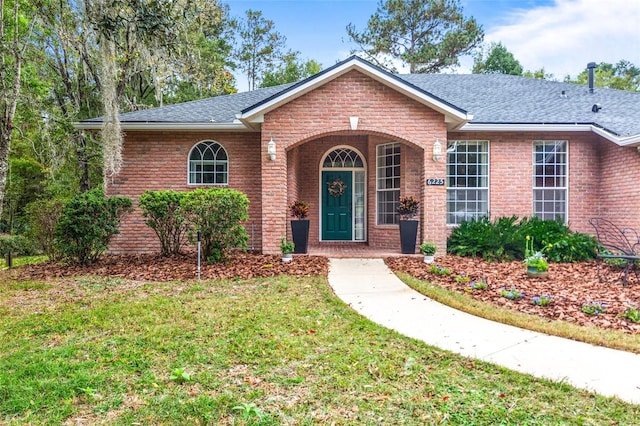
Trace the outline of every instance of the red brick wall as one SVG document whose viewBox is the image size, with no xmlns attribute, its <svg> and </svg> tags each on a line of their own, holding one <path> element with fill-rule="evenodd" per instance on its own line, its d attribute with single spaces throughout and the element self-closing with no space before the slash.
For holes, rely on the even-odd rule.
<svg viewBox="0 0 640 426">
<path fill-rule="evenodd" d="M 263 187 L 274 179 L 288 190 L 264 198 L 263 223 L 264 252 L 273 253 L 278 252 L 277 242 L 288 228 L 288 223 L 279 211 L 268 211 L 266 206 L 273 205 L 281 206 L 296 198 L 296 194 L 310 194 L 311 209 L 315 216 L 319 211 L 317 186 L 319 157 L 335 143 L 325 138 L 335 135 L 367 135 L 370 143 L 366 146 L 354 144 L 367 158 L 368 168 L 368 244 L 378 247 L 399 248 L 397 227 L 376 227 L 375 219 L 375 145 L 395 141 L 403 143 L 403 174 L 403 194 L 423 196 L 422 180 L 424 176 L 421 165 L 436 139 L 446 141 L 446 126 L 442 115 L 412 100 L 356 71 L 352 71 L 266 114 L 262 128 L 264 142 L 272 136 L 280 148 L 300 157 L 288 161 L 278 160 L 267 165 L 269 170 L 277 169 L 290 176 L 286 180 L 271 173 L 263 174 Z M 316 216 L 316 225 L 312 225 L 311 241 L 318 241 L 318 222 Z M 349 119 L 352 115 L 359 118 L 357 131 L 351 130 Z M 432 226 L 439 221 L 434 218 L 423 218 L 421 213 L 422 224 Z M 440 191 L 430 198 L 433 203 L 440 197 L 444 202 L 444 194 Z M 441 174 L 444 170 L 444 164 L 436 166 Z M 445 234 L 442 230 L 440 238 L 443 246 Z M 428 214 L 434 214 L 437 209 L 431 208 Z M 285 167 L 293 168 L 290 173 Z M 431 229 L 430 234 L 438 235 Z M 298 189 L 291 189 L 296 184 Z"/>
<path fill-rule="evenodd" d="M 634 147 L 620 147 L 605 140 L 599 140 L 598 151 L 601 161 L 601 173 L 598 177 L 601 183 L 600 188 L 600 208 L 599 215 L 608 218 L 621 227 L 629 227 L 640 231 L 640 152 Z"/>
<path fill-rule="evenodd" d="M 249 246 L 261 247 L 261 198 L 259 182 L 260 162 L 259 134 L 246 132 L 238 133 L 176 132 L 147 132 L 129 131 L 126 135 L 123 153 L 124 163 L 121 173 L 107 186 L 107 195 L 120 195 L 132 198 L 135 207 L 134 212 L 125 217 L 120 228 L 121 234 L 114 237 L 109 250 L 114 253 L 148 252 L 161 250 L 154 231 L 145 225 L 137 203 L 138 196 L 146 190 L 160 190 L 169 189 L 183 191 L 194 189 L 199 186 L 187 184 L 188 156 L 191 148 L 197 143 L 204 140 L 216 140 L 226 149 L 229 160 L 229 187 L 244 192 L 250 200 L 249 209 L 250 220 L 246 225 L 247 231 L 252 235 L 252 224 L 255 241 L 250 241 Z"/>
<path fill-rule="evenodd" d="M 457 132 L 449 134 L 449 140 L 489 140 L 490 172 L 490 213 L 492 218 L 515 215 L 520 217 L 533 215 L 533 142 L 539 140 L 567 140 L 569 156 L 569 223 L 572 229 L 582 232 L 593 233 L 587 219 L 599 214 L 600 201 L 598 195 L 601 183 L 600 174 L 600 152 L 603 141 L 606 146 L 614 144 L 602 140 L 594 134 L 573 132 L 548 134 L 533 132 L 498 132 L 490 134 Z"/>
</svg>

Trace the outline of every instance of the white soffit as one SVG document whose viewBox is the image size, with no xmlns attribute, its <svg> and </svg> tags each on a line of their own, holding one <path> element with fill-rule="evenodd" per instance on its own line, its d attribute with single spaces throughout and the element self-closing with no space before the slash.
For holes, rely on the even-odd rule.
<svg viewBox="0 0 640 426">
<path fill-rule="evenodd" d="M 379 69 L 355 58 L 353 58 L 324 73 L 320 73 L 316 78 L 312 77 L 302 84 L 284 92 L 284 93 L 245 111 L 235 116 L 241 121 L 247 123 L 254 123 L 263 121 L 263 115 L 351 71 L 356 70 L 373 79 L 445 115 L 445 121 L 449 123 L 463 124 L 473 119 L 473 116 L 429 95 L 414 87 L 388 75 Z"/>
</svg>

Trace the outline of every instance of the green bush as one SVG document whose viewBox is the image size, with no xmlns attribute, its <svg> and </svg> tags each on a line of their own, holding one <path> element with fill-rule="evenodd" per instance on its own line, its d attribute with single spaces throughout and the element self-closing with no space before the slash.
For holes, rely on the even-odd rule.
<svg viewBox="0 0 640 426">
<path fill-rule="evenodd" d="M 452 254 L 463 256 L 478 256 L 488 260 L 504 261 L 522 257 L 525 244 L 524 236 L 520 234 L 517 222 L 517 216 L 497 218 L 493 223 L 486 217 L 465 221 L 453 230 L 447 242 L 447 251 Z"/>
<path fill-rule="evenodd" d="M 139 198 L 138 202 L 143 215 L 146 219 L 145 224 L 153 229 L 160 241 L 161 247 L 161 255 L 166 256 L 179 253 L 185 241 L 186 233 L 188 229 L 188 224 L 182 212 L 181 201 L 186 193 L 169 190 L 164 191 L 145 191 Z"/>
<path fill-rule="evenodd" d="M 572 231 L 560 220 L 542 220 L 536 217 L 528 217 L 518 220 L 517 216 L 497 218 L 493 223 L 486 217 L 464 222 L 454 229 L 448 240 L 447 249 L 449 253 L 461 256 L 478 256 L 488 260 L 500 260 L 524 259 L 525 242 L 528 235 L 533 242 L 533 252 L 542 251 L 548 259 L 554 262 L 574 262 L 591 260 L 595 258 L 597 243 L 593 236 Z"/>
<path fill-rule="evenodd" d="M 109 242 L 113 235 L 119 233 L 120 220 L 123 214 L 131 211 L 132 203 L 130 199 L 125 197 L 105 197 L 102 189 L 96 189 L 78 195 L 71 199 L 64 208 L 55 229 L 55 244 L 64 259 L 70 262 L 84 265 L 93 263 L 107 250 Z"/>
<path fill-rule="evenodd" d="M 546 252 L 548 259 L 554 262 L 558 262 L 567 263 L 593 260 L 596 256 L 598 243 L 594 236 L 575 232 L 570 232 L 565 235 L 553 240 L 547 246 Z"/>
<path fill-rule="evenodd" d="M 60 254 L 55 244 L 55 228 L 66 202 L 60 199 L 43 199 L 30 203 L 24 208 L 28 219 L 29 228 L 25 235 L 50 259 L 57 260 L 60 258 Z"/>
<path fill-rule="evenodd" d="M 0 238 L 0 257 L 4 257 L 6 253 L 11 252 L 13 256 L 29 256 L 37 254 L 37 249 L 30 239 L 23 235 L 2 235 Z"/>
<path fill-rule="evenodd" d="M 224 259 L 228 251 L 234 248 L 239 248 L 245 250 L 248 239 L 248 235 L 241 222 L 248 220 L 248 207 L 249 201 L 245 194 L 239 191 L 226 188 L 200 188 L 193 191 L 185 193 L 181 203 L 183 213 L 190 224 L 189 237 L 191 241 L 195 242 L 196 231 L 200 230 L 202 234 L 201 244 L 204 257 L 211 262 L 216 262 Z"/>
</svg>

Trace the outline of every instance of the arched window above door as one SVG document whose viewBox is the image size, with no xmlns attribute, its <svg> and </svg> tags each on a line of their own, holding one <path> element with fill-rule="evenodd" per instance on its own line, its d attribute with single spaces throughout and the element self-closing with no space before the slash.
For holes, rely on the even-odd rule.
<svg viewBox="0 0 640 426">
<path fill-rule="evenodd" d="M 357 152 L 349 148 L 337 148 L 327 154 L 323 162 L 323 168 L 364 168 L 364 162 Z"/>
</svg>

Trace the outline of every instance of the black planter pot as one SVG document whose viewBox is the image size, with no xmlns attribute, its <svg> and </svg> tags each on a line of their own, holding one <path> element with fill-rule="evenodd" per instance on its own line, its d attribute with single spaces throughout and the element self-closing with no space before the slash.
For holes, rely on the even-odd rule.
<svg viewBox="0 0 640 426">
<path fill-rule="evenodd" d="M 309 220 L 292 220 L 291 223 L 292 236 L 294 244 L 295 244 L 294 253 L 299 254 L 306 254 L 308 246 L 309 226 Z"/>
<path fill-rule="evenodd" d="M 418 224 L 418 220 L 402 220 L 399 222 L 401 245 L 401 250 L 402 254 L 415 254 L 416 240 L 417 236 Z"/>
</svg>

